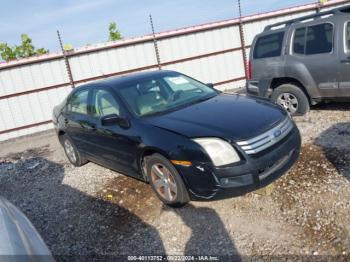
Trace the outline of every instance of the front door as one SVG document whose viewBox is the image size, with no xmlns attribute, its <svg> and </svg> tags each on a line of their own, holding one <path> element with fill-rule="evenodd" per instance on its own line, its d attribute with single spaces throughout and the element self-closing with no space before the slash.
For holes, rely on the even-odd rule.
<svg viewBox="0 0 350 262">
<path fill-rule="evenodd" d="M 102 117 L 114 114 L 121 117 L 126 118 L 126 112 L 122 107 L 118 99 L 110 90 L 97 87 L 92 90 L 91 105 L 91 123 L 94 127 L 94 130 L 91 130 L 90 141 L 94 148 L 92 152 L 97 161 L 103 165 L 120 172 L 133 176 L 138 176 L 136 158 L 137 147 L 139 143 L 139 139 L 133 135 L 134 130 L 132 126 L 126 128 L 117 124 L 105 126 L 101 122 Z"/>
<path fill-rule="evenodd" d="M 63 113 L 63 119 L 66 130 L 70 137 L 73 141 L 78 150 L 84 152 L 84 153 L 89 151 L 88 135 L 90 131 L 88 109 L 87 105 L 88 103 L 89 89 L 81 89 L 83 90 L 78 90 L 73 93 L 69 98 L 67 105 Z"/>
</svg>

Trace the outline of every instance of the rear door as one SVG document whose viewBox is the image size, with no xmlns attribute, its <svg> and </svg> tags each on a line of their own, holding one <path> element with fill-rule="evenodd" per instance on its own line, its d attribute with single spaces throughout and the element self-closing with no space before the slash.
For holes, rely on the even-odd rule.
<svg viewBox="0 0 350 262">
<path fill-rule="evenodd" d="M 350 97 L 350 16 L 343 16 L 340 22 L 339 31 L 339 37 L 342 41 L 339 42 L 339 46 L 338 50 L 339 58 L 338 66 L 339 70 L 339 95 L 343 97 Z"/>
<path fill-rule="evenodd" d="M 88 107 L 89 91 L 88 87 L 83 89 L 79 89 L 72 93 L 68 99 L 66 107 L 63 113 L 63 118 L 65 129 L 67 133 L 73 141 L 80 151 L 86 152 L 90 150 L 88 140 L 88 133 L 91 128 L 89 122 Z"/>
<path fill-rule="evenodd" d="M 291 39 L 290 54 L 287 59 L 286 65 L 291 65 L 285 69 L 287 74 L 293 76 L 293 72 L 299 78 L 301 73 L 306 80 L 306 83 L 314 86 L 306 86 L 307 88 L 316 89 L 314 96 L 325 97 L 333 97 L 339 95 L 338 82 L 338 75 L 337 71 L 338 63 L 338 58 L 336 48 L 338 40 L 335 36 L 335 33 L 337 28 L 333 17 L 326 20 L 318 20 L 306 23 L 299 23 L 292 28 L 293 31 Z"/>
</svg>

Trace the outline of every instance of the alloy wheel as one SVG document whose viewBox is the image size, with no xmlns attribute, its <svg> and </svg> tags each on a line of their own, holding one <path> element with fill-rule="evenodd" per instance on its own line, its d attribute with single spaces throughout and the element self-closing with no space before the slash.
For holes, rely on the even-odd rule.
<svg viewBox="0 0 350 262">
<path fill-rule="evenodd" d="M 298 100 L 295 95 L 294 95 L 290 93 L 283 93 L 279 95 L 276 102 L 277 102 L 277 104 L 285 108 L 290 114 L 294 114 L 297 112 L 298 108 Z"/>
<path fill-rule="evenodd" d="M 75 163 L 77 159 L 76 156 L 75 151 L 73 146 L 69 140 L 65 140 L 64 145 L 66 153 L 69 159 L 70 160 Z"/>
<path fill-rule="evenodd" d="M 173 201 L 177 196 L 177 186 L 174 178 L 170 171 L 162 164 L 159 163 L 155 164 L 151 167 L 151 176 L 152 182 L 158 194 L 162 196 L 165 200 L 169 201 Z"/>
</svg>

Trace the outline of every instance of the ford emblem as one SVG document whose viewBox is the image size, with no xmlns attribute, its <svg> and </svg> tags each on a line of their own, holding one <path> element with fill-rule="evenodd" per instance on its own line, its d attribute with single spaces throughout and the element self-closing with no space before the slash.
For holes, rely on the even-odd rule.
<svg viewBox="0 0 350 262">
<path fill-rule="evenodd" d="M 278 130 L 275 130 L 273 134 L 275 138 L 279 138 L 277 137 L 281 136 L 282 132 L 280 129 L 276 129 Z"/>
</svg>

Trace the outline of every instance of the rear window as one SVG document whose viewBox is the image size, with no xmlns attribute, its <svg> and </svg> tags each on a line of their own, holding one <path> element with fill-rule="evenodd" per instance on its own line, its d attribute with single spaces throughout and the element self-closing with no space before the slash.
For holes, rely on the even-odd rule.
<svg viewBox="0 0 350 262">
<path fill-rule="evenodd" d="M 82 91 L 77 91 L 71 95 L 71 96 L 67 105 L 67 111 L 73 113 L 83 114 L 87 114 L 88 113 L 87 110 L 88 94 L 88 90 L 80 90 Z"/>
<path fill-rule="evenodd" d="M 312 55 L 317 54 L 328 53 L 332 52 L 333 48 L 333 25 L 329 23 L 324 23 L 318 25 L 300 28 L 296 29 L 295 31 L 293 43 L 293 52 L 297 54 Z"/>
<path fill-rule="evenodd" d="M 280 33 L 276 33 L 260 37 L 258 39 L 255 45 L 254 53 L 253 55 L 254 59 L 273 57 L 279 56 L 281 55 L 284 32 L 278 32 Z"/>
<path fill-rule="evenodd" d="M 295 30 L 294 39 L 293 48 L 293 52 L 299 54 L 305 54 L 305 43 L 306 29 L 305 27 L 303 28 L 299 28 Z"/>
</svg>

